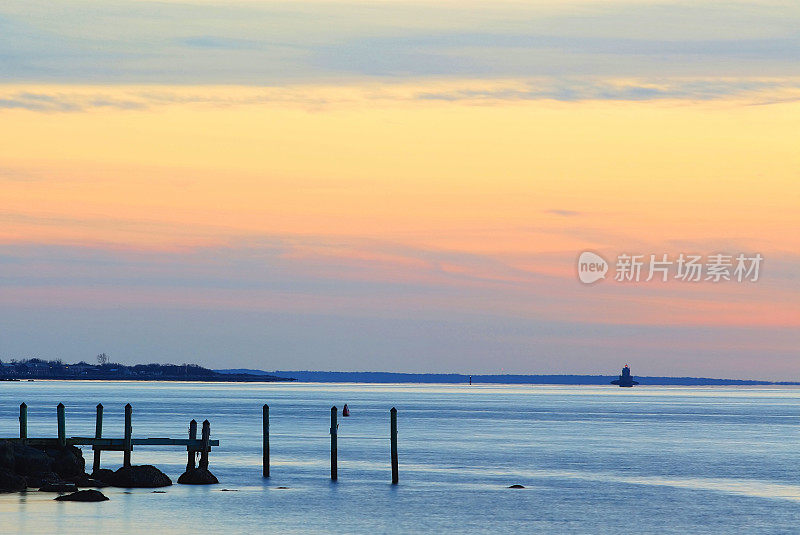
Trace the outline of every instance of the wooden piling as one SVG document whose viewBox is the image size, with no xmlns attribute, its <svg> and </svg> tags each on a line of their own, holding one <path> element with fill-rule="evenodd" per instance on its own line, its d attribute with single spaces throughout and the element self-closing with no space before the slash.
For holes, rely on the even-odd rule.
<svg viewBox="0 0 800 535">
<path fill-rule="evenodd" d="M 20 404 L 19 423 L 19 437 L 24 445 L 27 440 L 27 406 L 24 402 Z"/>
<path fill-rule="evenodd" d="M 262 453 L 262 462 L 263 478 L 270 478 L 270 456 L 269 433 L 269 406 L 264 403 L 262 410 L 262 422 L 263 426 L 262 435 L 263 442 Z"/>
<path fill-rule="evenodd" d="M 398 484 L 399 478 L 397 443 L 397 409 L 393 407 L 390 411 L 390 426 L 391 458 L 392 480 L 392 484 Z"/>
<path fill-rule="evenodd" d="M 102 438 L 103 405 L 100 402 L 96 407 L 96 423 L 95 438 L 99 439 Z M 98 471 L 100 469 L 101 453 L 102 450 L 98 448 L 94 450 L 93 469 L 93 473 Z"/>
<path fill-rule="evenodd" d="M 65 419 L 65 407 L 63 403 L 59 403 L 57 407 L 58 429 L 58 443 L 62 448 L 66 446 Z"/>
<path fill-rule="evenodd" d="M 201 455 L 199 463 L 199 468 L 208 470 L 209 461 L 210 441 L 210 423 L 208 420 L 204 420 L 202 427 L 202 448 Z"/>
<path fill-rule="evenodd" d="M 124 409 L 125 413 L 124 428 L 123 457 L 123 467 L 131 467 L 131 452 L 132 446 L 131 442 L 132 436 L 132 408 L 130 403 L 126 404 Z"/>
<path fill-rule="evenodd" d="M 331 438 L 331 480 L 336 481 L 338 480 L 338 446 L 337 444 L 338 428 L 337 418 L 338 419 L 337 409 L 334 405 L 331 409 L 331 426 L 330 430 Z"/>
<path fill-rule="evenodd" d="M 187 463 L 186 472 L 195 468 L 195 458 L 196 450 L 191 446 L 187 446 Z M 192 419 L 189 426 L 189 440 L 196 440 L 197 436 L 197 424 L 196 420 Z"/>
</svg>

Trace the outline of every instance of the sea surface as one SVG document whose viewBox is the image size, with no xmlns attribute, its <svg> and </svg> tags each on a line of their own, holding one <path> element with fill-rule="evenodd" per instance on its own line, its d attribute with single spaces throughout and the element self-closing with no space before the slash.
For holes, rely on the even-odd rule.
<svg viewBox="0 0 800 535">
<path fill-rule="evenodd" d="M 162 489 L 102 489 L 111 501 L 100 503 L 57 502 L 47 493 L 0 494 L 0 533 L 164 533 L 171 534 L 228 533 L 659 533 L 800 533 L 800 389 L 792 387 L 615 387 L 254 383 L 38 382 L 0 382 L 0 437 L 18 436 L 18 404 L 24 400 L 29 406 L 29 437 L 56 437 L 56 404 L 66 404 L 67 436 L 94 436 L 95 404 L 104 403 L 104 437 L 122 437 L 124 403 L 132 403 L 134 437 L 186 437 L 189 419 L 210 420 L 212 436 L 222 443 L 210 453 L 210 468 L 221 484 L 203 487 L 176 485 Z M 139 447 L 132 452 L 133 464 L 155 464 L 175 481 L 185 468 L 187 453 L 179 447 Z M 352 416 L 339 419 L 339 481 L 330 482 L 330 408 L 348 403 Z M 270 404 L 272 478 L 261 478 L 261 406 Z M 392 486 L 389 457 L 389 409 L 398 408 L 400 485 Z M 121 465 L 121 452 L 103 452 L 102 466 L 114 469 Z M 92 450 L 84 448 L 88 469 L 91 465 Z"/>
</svg>

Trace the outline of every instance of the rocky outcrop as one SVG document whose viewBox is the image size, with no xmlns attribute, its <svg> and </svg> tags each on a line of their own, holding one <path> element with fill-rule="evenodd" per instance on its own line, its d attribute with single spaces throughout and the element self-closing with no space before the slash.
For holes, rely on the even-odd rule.
<svg viewBox="0 0 800 535">
<path fill-rule="evenodd" d="M 99 469 L 90 476 L 85 473 L 85 461 L 79 448 L 72 446 L 61 448 L 38 449 L 18 442 L 0 441 L 0 492 L 14 492 L 36 487 L 45 492 L 73 492 L 78 488 L 111 486 L 127 488 L 154 488 L 172 485 L 170 478 L 156 468 L 150 465 L 123 467 L 115 472 L 105 469 Z M 218 482 L 211 472 L 197 469 L 196 474 L 187 475 L 190 484 L 209 484 Z"/>
<path fill-rule="evenodd" d="M 25 490 L 27 486 L 25 478 L 9 470 L 0 467 L 0 493 L 7 492 L 16 492 Z"/>
<path fill-rule="evenodd" d="M 82 490 L 59 496 L 54 500 L 61 501 L 97 502 L 104 501 L 108 501 L 109 499 L 99 491 L 95 490 Z"/>
<path fill-rule="evenodd" d="M 66 448 L 60 449 L 51 449 L 47 450 L 47 455 L 53 459 L 52 470 L 64 479 L 84 475 L 85 463 L 81 450 L 74 446 L 67 446 Z"/>
<path fill-rule="evenodd" d="M 63 485 L 69 483 L 75 483 L 79 480 L 87 479 L 88 475 L 84 473 L 85 463 L 80 449 L 73 446 L 68 446 L 64 448 L 55 448 L 41 449 L 18 442 L 0 441 L 0 471 L 4 472 L 2 485 L 7 492 L 12 489 L 21 490 L 28 488 L 47 488 L 53 485 Z M 18 478 L 22 478 L 24 485 L 22 489 L 18 489 Z"/>
<path fill-rule="evenodd" d="M 139 465 L 137 466 L 123 467 L 114 472 L 112 476 L 105 480 L 108 484 L 115 487 L 130 488 L 155 488 L 173 485 L 171 479 L 157 468 L 151 465 Z"/>
<path fill-rule="evenodd" d="M 203 468 L 196 468 L 185 471 L 179 478 L 177 483 L 181 484 L 200 485 L 217 484 L 219 483 L 218 479 L 207 469 Z"/>
<path fill-rule="evenodd" d="M 4 469 L 6 470 L 13 471 L 15 466 L 15 458 L 12 443 L 5 441 L 0 441 L 0 469 Z"/>
<path fill-rule="evenodd" d="M 20 475 L 29 475 L 52 472 L 53 459 L 44 451 L 19 443 L 13 443 L 14 467 L 14 471 Z"/>
</svg>

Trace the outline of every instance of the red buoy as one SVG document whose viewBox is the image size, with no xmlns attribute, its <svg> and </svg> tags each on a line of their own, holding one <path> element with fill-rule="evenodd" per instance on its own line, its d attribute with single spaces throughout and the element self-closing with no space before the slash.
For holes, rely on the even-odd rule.
<svg viewBox="0 0 800 535">
<path fill-rule="evenodd" d="M 347 404 L 345 404 L 342 411 L 342 416 L 344 417 L 348 417 L 350 416 L 350 412 Z"/>
</svg>

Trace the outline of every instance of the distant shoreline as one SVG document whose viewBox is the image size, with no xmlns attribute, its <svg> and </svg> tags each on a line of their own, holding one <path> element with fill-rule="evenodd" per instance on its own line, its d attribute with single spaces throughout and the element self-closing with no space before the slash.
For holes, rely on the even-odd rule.
<svg viewBox="0 0 800 535">
<path fill-rule="evenodd" d="M 226 383 L 239 382 L 256 382 L 260 383 L 269 382 L 294 382 L 295 378 L 272 377 L 256 375 L 248 376 L 233 376 L 227 377 L 223 376 L 203 377 L 195 377 L 191 378 L 183 377 L 166 378 L 162 377 L 88 377 L 74 376 L 52 377 L 18 378 L 10 378 L 0 377 L 0 382 L 32 382 L 55 381 L 81 381 L 104 382 L 218 382 Z"/>
<path fill-rule="evenodd" d="M 470 383 L 444 380 L 398 380 L 394 381 L 362 380 L 320 380 L 285 378 L 277 379 L 254 375 L 249 377 L 177 378 L 135 378 L 131 377 L 119 378 L 56 377 L 28 379 L 0 378 L 0 382 L 70 382 L 74 381 L 93 382 L 132 382 L 197 383 L 281 383 L 304 384 L 395 384 L 465 385 Z M 777 382 L 750 380 L 731 380 L 707 378 L 635 377 L 642 383 L 635 388 L 653 386 L 800 386 L 800 382 Z M 581 382 L 532 380 L 526 381 L 506 381 L 500 380 L 486 381 L 476 380 L 474 376 L 471 384 L 486 386 L 490 385 L 549 386 L 611 386 L 612 376 L 608 376 L 609 381 Z M 599 376 L 587 376 L 593 378 Z"/>
<path fill-rule="evenodd" d="M 607 385 L 619 376 L 603 375 L 563 375 L 481 374 L 472 375 L 462 374 L 427 374 L 384 372 L 342 372 L 297 370 L 293 371 L 278 370 L 269 372 L 261 370 L 241 369 L 218 369 L 214 371 L 220 374 L 243 375 L 266 375 L 290 377 L 300 382 L 331 383 L 406 383 L 467 384 L 471 380 L 473 384 L 526 384 L 549 385 Z M 683 386 L 799 386 L 800 381 L 790 381 L 782 382 L 758 380 L 705 378 L 701 377 L 661 377 L 635 376 L 642 386 L 668 386 L 672 385 Z"/>
<path fill-rule="evenodd" d="M 35 358 L 18 360 L 14 359 L 8 362 L 0 362 L 0 380 L 7 381 L 51 380 L 146 381 L 208 381 L 231 382 L 258 382 L 291 381 L 295 379 L 288 377 L 281 377 L 263 373 L 256 374 L 234 373 L 222 374 L 195 364 L 162 364 L 156 363 L 128 365 L 111 362 L 107 355 L 103 354 L 97 356 L 98 364 L 90 364 L 84 361 L 73 363 L 66 363 L 61 360 L 46 360 Z"/>
<path fill-rule="evenodd" d="M 97 356 L 98 364 L 90 364 L 84 361 L 76 363 L 66 363 L 60 360 L 45 360 L 37 358 L 0 362 L 0 381 L 85 380 L 94 381 L 129 381 L 245 383 L 284 382 L 384 384 L 470 384 L 545 385 L 580 385 L 593 386 L 608 385 L 621 376 L 613 375 L 543 374 L 489 374 L 421 373 L 347 371 L 282 370 L 270 371 L 246 368 L 222 369 L 212 369 L 193 364 L 161 364 L 157 363 L 129 365 L 111 362 L 105 354 Z M 800 381 L 775 381 L 748 379 L 725 379 L 701 377 L 634 376 L 635 380 L 642 386 L 800 386 Z"/>
</svg>

